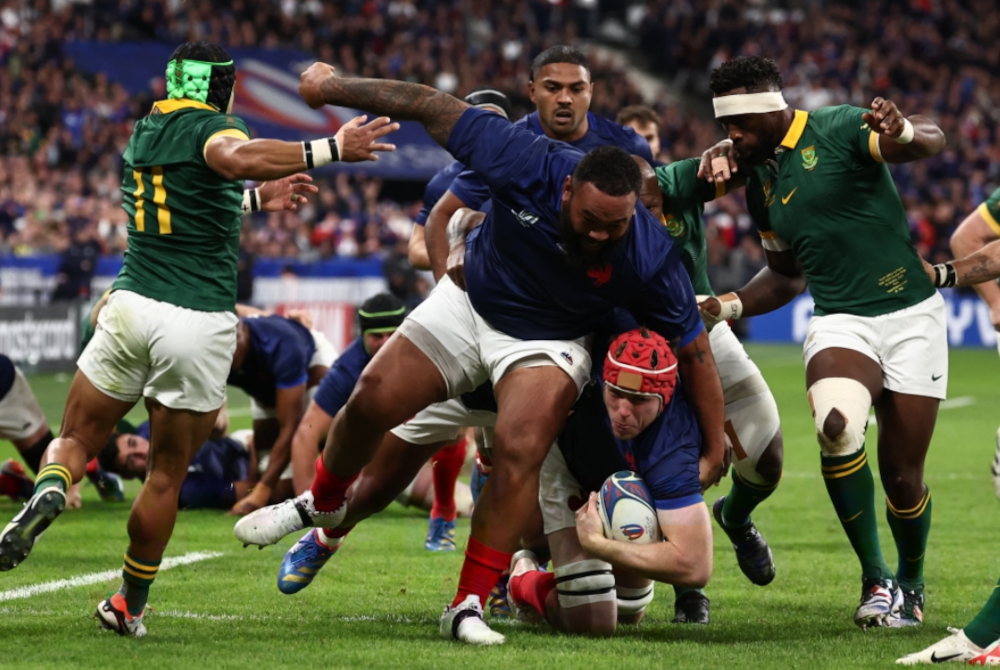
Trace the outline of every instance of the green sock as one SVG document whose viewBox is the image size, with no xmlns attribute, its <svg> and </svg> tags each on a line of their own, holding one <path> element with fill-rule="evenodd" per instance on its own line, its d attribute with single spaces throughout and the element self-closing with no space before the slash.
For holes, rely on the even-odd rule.
<svg viewBox="0 0 1000 670">
<path fill-rule="evenodd" d="M 867 578 L 884 579 L 893 579 L 893 573 L 886 563 L 879 543 L 874 498 L 874 482 L 863 447 L 860 452 L 845 456 L 831 457 L 821 456 L 822 472 L 828 492 L 836 512 L 861 564 L 863 576 Z"/>
<path fill-rule="evenodd" d="M 919 503 L 910 510 L 896 510 L 886 498 L 886 515 L 898 550 L 898 569 L 896 573 L 896 579 L 904 589 L 922 592 L 924 584 L 923 575 L 923 567 L 928 535 L 930 530 L 932 513 L 932 505 L 929 491 L 925 484 L 925 494 Z"/>
<path fill-rule="evenodd" d="M 729 493 L 726 497 L 722 509 L 722 518 L 727 528 L 742 528 L 749 524 L 752 511 L 773 493 L 778 484 L 758 484 L 749 482 L 734 470 L 732 478 L 733 482 Z"/>
<path fill-rule="evenodd" d="M 68 490 L 72 484 L 72 477 L 69 470 L 65 466 L 55 463 L 49 463 L 43 467 L 38 472 L 34 488 L 34 494 L 52 486 L 56 486 L 64 492 Z"/>
<path fill-rule="evenodd" d="M 673 587 L 675 595 L 675 601 L 679 599 L 684 595 L 691 592 L 699 593 L 704 596 L 706 595 L 704 589 L 698 588 L 693 588 L 679 587 L 675 585 Z"/>
<path fill-rule="evenodd" d="M 147 602 L 149 589 L 155 578 L 160 564 L 159 560 L 154 562 L 136 558 L 127 551 L 125 555 L 122 574 L 123 580 L 119 593 L 125 598 L 128 611 L 131 616 L 139 616 L 145 608 Z"/>
<path fill-rule="evenodd" d="M 1000 581 L 999 581 L 986 604 L 971 622 L 964 627 L 964 634 L 977 646 L 984 648 L 1000 638 Z"/>
</svg>

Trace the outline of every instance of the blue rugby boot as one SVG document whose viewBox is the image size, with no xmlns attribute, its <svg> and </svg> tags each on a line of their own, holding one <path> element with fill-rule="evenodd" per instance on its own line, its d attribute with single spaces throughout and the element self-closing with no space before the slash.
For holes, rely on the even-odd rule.
<svg viewBox="0 0 1000 670">
<path fill-rule="evenodd" d="M 455 536 L 455 520 L 447 521 L 442 517 L 437 517 L 431 516 L 427 535 L 425 541 L 425 549 L 436 552 L 447 551 L 456 551 Z"/>
<path fill-rule="evenodd" d="M 320 529 L 314 528 L 308 531 L 295 545 L 288 550 L 280 566 L 277 583 L 280 591 L 285 594 L 295 594 L 308 586 L 328 560 L 334 555 L 341 545 L 344 538 L 334 538 L 335 546 L 330 546 L 321 540 L 319 536 Z"/>
</svg>

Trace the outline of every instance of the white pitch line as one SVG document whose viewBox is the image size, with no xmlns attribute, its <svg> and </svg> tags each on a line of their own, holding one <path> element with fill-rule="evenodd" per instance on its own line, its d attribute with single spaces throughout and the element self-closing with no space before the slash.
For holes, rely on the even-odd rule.
<svg viewBox="0 0 1000 670">
<path fill-rule="evenodd" d="M 66 579 L 25 586 L 10 590 L 0 592 L 0 602 L 17 599 L 28 598 L 37 595 L 72 588 L 105 582 L 121 576 L 121 569 L 117 569 L 82 575 Z M 175 567 L 202 561 L 221 556 L 221 552 L 193 552 L 177 557 L 165 558 L 160 565 L 160 571 L 168 570 Z"/>
</svg>

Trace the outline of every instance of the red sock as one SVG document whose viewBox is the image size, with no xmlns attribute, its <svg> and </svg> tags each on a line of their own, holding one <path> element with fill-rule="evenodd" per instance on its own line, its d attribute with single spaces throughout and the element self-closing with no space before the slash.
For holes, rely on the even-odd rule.
<svg viewBox="0 0 1000 670">
<path fill-rule="evenodd" d="M 357 479 L 358 474 L 344 478 L 334 475 L 324 466 L 322 455 L 316 461 L 316 473 L 311 488 L 314 499 L 315 509 L 319 512 L 335 512 L 343 502 L 350 485 Z"/>
<path fill-rule="evenodd" d="M 453 445 L 443 448 L 432 458 L 434 487 L 434 501 L 431 512 L 431 517 L 440 517 L 447 521 L 454 521 L 456 517 L 455 486 L 460 472 L 465 460 L 467 445 L 464 438 Z"/>
<path fill-rule="evenodd" d="M 457 594 L 451 606 L 456 606 L 465 600 L 468 595 L 474 595 L 478 597 L 481 604 L 485 603 L 489 594 L 502 572 L 508 569 L 512 553 L 507 553 L 492 549 L 474 538 L 470 538 L 461 573 Z"/>
<path fill-rule="evenodd" d="M 477 462 L 479 463 L 481 471 L 485 473 L 490 473 L 492 466 L 492 462 L 489 456 L 481 451 L 477 451 Z"/>
<path fill-rule="evenodd" d="M 551 572 L 543 572 L 539 570 L 532 570 L 510 580 L 508 586 L 509 593 L 517 602 L 529 605 L 537 610 L 542 616 L 546 618 L 546 609 L 545 602 L 548 595 L 556 586 L 555 574 Z"/>
</svg>

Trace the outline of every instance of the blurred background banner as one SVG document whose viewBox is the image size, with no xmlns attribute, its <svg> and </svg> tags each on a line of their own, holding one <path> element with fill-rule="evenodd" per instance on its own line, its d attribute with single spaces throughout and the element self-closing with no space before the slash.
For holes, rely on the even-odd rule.
<svg viewBox="0 0 1000 670">
<path fill-rule="evenodd" d="M 81 302 L 77 301 L 65 301 L 40 307 L 0 307 L 0 351 L 33 372 L 69 371 L 75 368 L 79 351 Z"/>
<path fill-rule="evenodd" d="M 944 288 L 941 292 L 945 300 L 949 346 L 991 347 L 997 346 L 997 333 L 991 322 L 988 306 L 974 294 Z M 807 292 L 782 308 L 771 313 L 750 318 L 746 322 L 748 339 L 760 342 L 786 343 L 790 342 L 801 343 L 805 340 L 809 321 L 813 314 L 814 302 Z"/>
<path fill-rule="evenodd" d="M 299 73 L 317 59 L 304 52 L 285 48 L 272 49 L 232 48 L 228 50 L 233 57 L 238 74 L 233 112 L 247 122 L 255 136 L 290 140 L 313 139 L 335 134 L 342 124 L 362 112 L 338 107 L 326 107 L 312 111 L 298 95 Z M 174 49 L 173 45 L 145 42 L 108 43 L 89 41 L 77 41 L 65 44 L 65 51 L 80 70 L 90 73 L 103 73 L 110 81 L 121 84 L 131 95 L 149 93 L 154 100 L 165 98 L 164 69 Z M 428 180 L 440 169 L 452 161 L 451 156 L 432 140 L 419 123 L 402 121 L 400 130 L 389 138 L 398 147 L 395 152 L 381 155 L 379 161 L 351 164 L 333 164 L 327 170 L 345 169 L 392 179 Z"/>
</svg>

